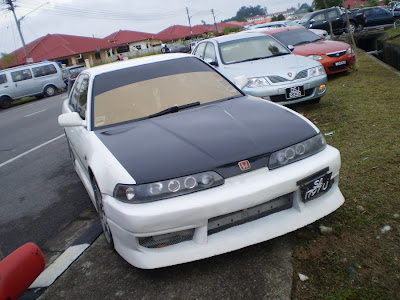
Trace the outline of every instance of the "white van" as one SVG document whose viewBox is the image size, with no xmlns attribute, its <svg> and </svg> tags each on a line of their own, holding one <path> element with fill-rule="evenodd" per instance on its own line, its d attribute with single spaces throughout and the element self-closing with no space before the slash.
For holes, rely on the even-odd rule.
<svg viewBox="0 0 400 300">
<path fill-rule="evenodd" d="M 38 63 L 21 66 L 0 71 L 0 107 L 4 109 L 10 107 L 12 101 L 30 96 L 54 96 L 57 92 L 57 90 L 65 88 L 65 84 L 62 78 L 62 70 L 56 62 L 47 61 Z"/>
</svg>

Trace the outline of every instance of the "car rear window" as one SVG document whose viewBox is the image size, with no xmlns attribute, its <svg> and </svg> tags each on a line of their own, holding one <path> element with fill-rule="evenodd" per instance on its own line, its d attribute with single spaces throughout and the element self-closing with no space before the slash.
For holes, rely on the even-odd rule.
<svg viewBox="0 0 400 300">
<path fill-rule="evenodd" d="M 93 124 L 95 128 L 143 118 L 161 111 L 172 106 L 179 106 L 199 101 L 201 104 L 243 95 L 233 85 L 207 65 L 196 58 L 185 58 L 155 63 L 119 70 L 96 76 L 93 86 Z"/>
</svg>

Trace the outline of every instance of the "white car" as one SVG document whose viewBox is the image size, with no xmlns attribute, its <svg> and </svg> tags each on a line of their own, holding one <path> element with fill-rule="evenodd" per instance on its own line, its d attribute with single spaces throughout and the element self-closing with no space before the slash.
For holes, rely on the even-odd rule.
<svg viewBox="0 0 400 300">
<path fill-rule="evenodd" d="M 78 77 L 69 98 L 64 103 L 58 121 L 64 127 L 74 166 L 99 214 L 106 239 L 124 259 L 136 267 L 148 269 L 168 266 L 197 260 L 232 251 L 280 236 L 311 223 L 333 212 L 345 202 L 338 186 L 340 163 L 340 152 L 327 144 L 318 129 L 304 117 L 285 107 L 247 95 L 202 60 L 187 54 L 165 54 L 109 64 L 85 70 Z M 238 79 L 238 83 L 247 84 Z"/>
<path fill-rule="evenodd" d="M 296 22 L 289 20 L 283 20 L 285 21 L 280 21 L 268 22 L 257 25 L 251 28 L 252 30 L 262 28 L 271 28 L 292 27 L 296 27 L 305 28 L 304 26 Z M 327 40 L 331 40 L 331 37 L 326 30 L 320 29 L 307 29 L 309 30 L 320 37 Z"/>
<path fill-rule="evenodd" d="M 327 77 L 323 67 L 320 63 L 312 59 L 292 54 L 289 49 L 274 38 L 265 34 L 246 31 L 240 33 L 209 39 L 200 42 L 191 53 L 204 60 L 213 66 L 230 80 L 243 75 L 248 79 L 247 85 L 243 87 L 243 91 L 247 94 L 284 105 L 302 102 L 319 102 L 326 92 L 327 82 Z"/>
</svg>

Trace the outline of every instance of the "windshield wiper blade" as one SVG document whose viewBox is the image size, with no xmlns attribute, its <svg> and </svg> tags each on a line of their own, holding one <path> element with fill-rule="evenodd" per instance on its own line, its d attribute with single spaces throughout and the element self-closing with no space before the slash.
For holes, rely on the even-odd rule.
<svg viewBox="0 0 400 300">
<path fill-rule="evenodd" d="M 178 112 L 180 110 L 200 105 L 200 103 L 199 101 L 179 106 L 173 106 L 156 113 L 148 116 L 147 118 L 151 118 L 161 116 L 166 114 Z"/>
<path fill-rule="evenodd" d="M 265 57 L 260 57 L 252 58 L 236 62 L 237 63 L 252 61 L 263 59 L 271 57 L 269 56 L 263 56 Z"/>
</svg>

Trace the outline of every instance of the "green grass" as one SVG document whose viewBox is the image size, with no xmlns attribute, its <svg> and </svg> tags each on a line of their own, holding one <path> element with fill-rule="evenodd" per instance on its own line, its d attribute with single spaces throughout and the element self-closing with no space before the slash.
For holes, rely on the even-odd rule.
<svg viewBox="0 0 400 300">
<path fill-rule="evenodd" d="M 345 204 L 334 213 L 319 221 L 316 225 L 322 224 L 334 227 L 334 234 L 327 236 L 321 236 L 316 229 L 303 229 L 296 232 L 297 244 L 294 250 L 294 269 L 292 299 L 400 299 L 400 217 L 393 216 L 400 213 L 400 76 L 396 75 L 373 60 L 363 52 L 358 52 L 359 71 L 329 77 L 327 94 L 318 105 L 303 105 L 304 114 L 318 126 L 323 133 L 335 131 L 333 135 L 326 137 L 329 144 L 339 149 L 341 153 L 342 165 L 340 176 L 340 188 L 346 200 Z M 303 273 L 310 277 L 310 281 L 300 282 L 296 273 Z M 390 225 L 392 230 L 383 234 L 379 230 L 384 225 Z M 355 268 L 355 278 L 349 275 L 349 268 Z"/>
</svg>

